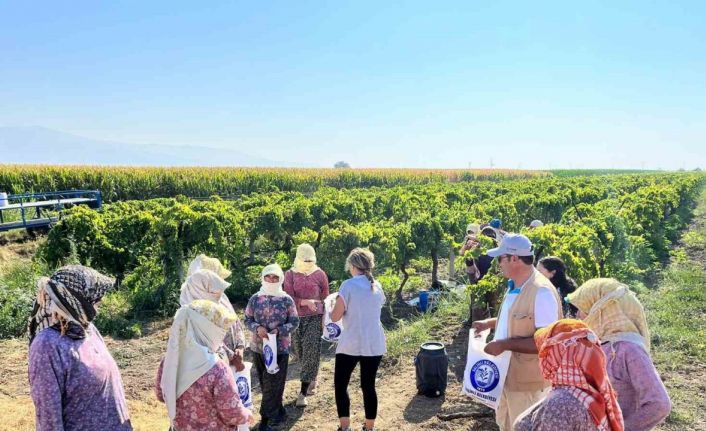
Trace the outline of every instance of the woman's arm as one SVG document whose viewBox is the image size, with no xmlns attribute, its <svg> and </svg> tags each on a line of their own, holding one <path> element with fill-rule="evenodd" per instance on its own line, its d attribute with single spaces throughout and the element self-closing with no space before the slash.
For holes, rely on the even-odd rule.
<svg viewBox="0 0 706 431">
<path fill-rule="evenodd" d="M 243 325 L 239 318 L 232 327 L 234 335 L 235 346 L 235 350 L 241 350 L 245 348 L 245 337 Z"/>
<path fill-rule="evenodd" d="M 279 325 L 277 329 L 279 334 L 286 336 L 290 335 L 299 325 L 299 317 L 294 302 L 290 302 L 287 308 L 287 316 L 286 320 L 283 324 Z"/>
<path fill-rule="evenodd" d="M 37 336 L 30 347 L 29 358 L 29 372 L 30 392 L 35 406 L 36 420 L 36 430 L 41 431 L 59 431 L 64 430 L 63 419 L 63 405 L 64 383 L 67 376 L 60 355 L 52 340 Z"/>
<path fill-rule="evenodd" d="M 327 297 L 330 295 L 329 281 L 326 273 L 322 270 L 321 271 L 322 275 L 320 288 L 321 294 L 320 298 L 322 301 Z"/>
<path fill-rule="evenodd" d="M 343 316 L 345 312 L 346 307 L 343 298 L 339 295 L 336 299 L 335 305 L 331 313 L 331 320 L 335 322 L 339 321 Z"/>
<path fill-rule="evenodd" d="M 671 402 L 667 392 L 648 354 L 640 347 L 628 342 L 624 342 L 633 353 L 627 357 L 625 362 L 630 380 L 637 398 L 633 404 L 637 406 L 637 411 L 625 418 L 625 429 L 653 429 L 667 417 L 671 410 Z"/>
<path fill-rule="evenodd" d="M 257 297 L 252 297 L 249 301 L 245 311 L 245 326 L 251 331 L 255 333 L 257 332 L 257 328 L 262 325 L 255 321 L 254 314 L 254 303 Z"/>
<path fill-rule="evenodd" d="M 164 362 L 164 358 L 162 358 L 158 370 L 155 383 L 155 394 L 157 398 L 160 402 L 164 402 L 164 399 L 162 390 L 161 386 L 161 382 L 163 371 Z"/>
<path fill-rule="evenodd" d="M 284 273 L 283 289 L 287 294 L 291 296 L 295 303 L 298 303 L 298 299 L 296 296 L 294 286 L 294 275 L 291 269 Z"/>
</svg>

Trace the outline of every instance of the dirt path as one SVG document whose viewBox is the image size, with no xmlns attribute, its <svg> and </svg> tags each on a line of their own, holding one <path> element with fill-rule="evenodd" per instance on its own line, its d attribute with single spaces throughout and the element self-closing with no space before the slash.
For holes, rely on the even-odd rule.
<svg viewBox="0 0 706 431">
<path fill-rule="evenodd" d="M 377 384 L 379 403 L 377 427 L 381 430 L 493 430 L 497 429 L 492 418 L 493 411 L 481 405 L 473 403 L 460 394 L 463 370 L 465 366 L 466 344 L 469 331 L 457 324 L 451 326 L 453 336 L 446 340 L 450 363 L 449 372 L 449 385 L 446 395 L 439 398 L 432 398 L 416 395 L 415 376 L 413 357 L 404 358 L 398 365 L 383 368 L 380 372 Z M 324 429 L 335 430 L 337 425 L 335 402 L 333 394 L 333 361 L 331 348 L 322 364 L 319 380 L 321 389 L 317 395 L 309 398 L 310 404 L 305 409 L 295 408 L 294 403 L 298 387 L 298 368 L 295 362 L 291 368 L 290 381 L 284 394 L 290 419 L 283 429 L 292 430 Z M 351 409 L 354 429 L 358 429 L 364 418 L 362 400 L 362 394 L 359 389 L 359 379 L 354 373 L 354 379 L 349 386 L 352 404 Z"/>
</svg>

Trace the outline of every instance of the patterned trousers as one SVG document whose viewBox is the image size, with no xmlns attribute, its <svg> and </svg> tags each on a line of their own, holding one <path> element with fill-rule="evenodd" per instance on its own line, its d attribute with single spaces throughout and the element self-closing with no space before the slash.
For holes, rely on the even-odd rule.
<svg viewBox="0 0 706 431">
<path fill-rule="evenodd" d="M 301 365 L 301 381 L 309 383 L 313 382 L 317 378 L 320 362 L 322 337 L 322 315 L 309 316 L 301 317 L 299 326 L 293 335 L 293 345 Z"/>
</svg>

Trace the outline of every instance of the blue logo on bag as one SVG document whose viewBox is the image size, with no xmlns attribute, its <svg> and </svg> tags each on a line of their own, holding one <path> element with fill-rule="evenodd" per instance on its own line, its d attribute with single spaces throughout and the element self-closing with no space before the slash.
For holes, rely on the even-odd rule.
<svg viewBox="0 0 706 431">
<path fill-rule="evenodd" d="M 337 339 L 341 334 L 341 329 L 338 324 L 332 323 L 330 323 L 326 325 L 326 329 L 328 334 L 328 338 L 331 339 Z"/>
<path fill-rule="evenodd" d="M 480 392 L 490 392 L 498 385 L 500 378 L 500 374 L 496 365 L 492 362 L 488 360 L 480 360 L 473 365 L 470 372 L 470 382 L 475 389 Z"/>
<path fill-rule="evenodd" d="M 269 345 L 265 345 L 263 348 L 263 353 L 266 367 L 270 367 L 272 365 L 274 357 L 272 349 Z"/>
<path fill-rule="evenodd" d="M 249 399 L 250 395 L 250 387 L 246 377 L 240 376 L 236 381 L 239 395 L 240 399 L 244 403 Z"/>
</svg>

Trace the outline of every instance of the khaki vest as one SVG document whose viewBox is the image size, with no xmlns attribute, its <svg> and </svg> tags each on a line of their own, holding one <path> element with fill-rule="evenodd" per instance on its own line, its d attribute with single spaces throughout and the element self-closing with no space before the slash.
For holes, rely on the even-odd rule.
<svg viewBox="0 0 706 431">
<path fill-rule="evenodd" d="M 562 300 L 556 289 L 549 280 L 535 269 L 533 273 L 521 289 L 508 314 L 508 338 L 533 337 L 536 330 L 534 315 L 535 299 L 538 289 L 549 289 L 556 298 L 558 307 L 558 315 L 563 319 Z M 528 354 L 512 352 L 507 379 L 505 385 L 508 390 L 515 391 L 538 391 L 550 386 L 550 382 L 544 380 L 539 364 L 538 354 Z"/>
</svg>

